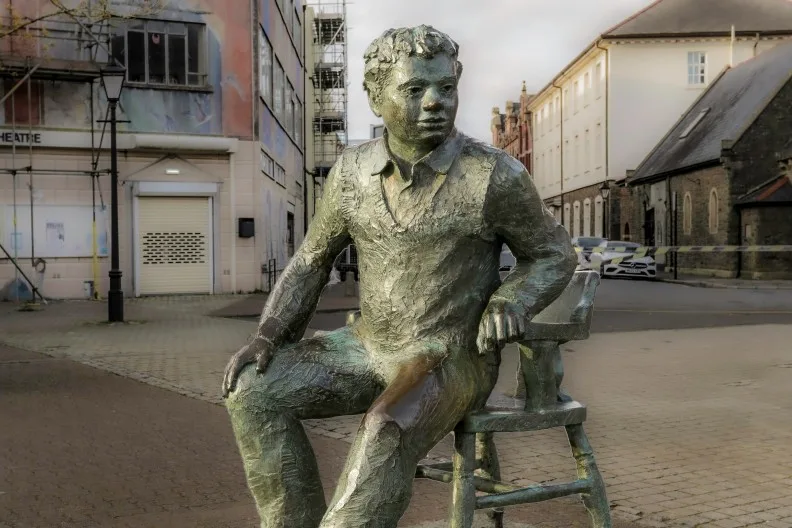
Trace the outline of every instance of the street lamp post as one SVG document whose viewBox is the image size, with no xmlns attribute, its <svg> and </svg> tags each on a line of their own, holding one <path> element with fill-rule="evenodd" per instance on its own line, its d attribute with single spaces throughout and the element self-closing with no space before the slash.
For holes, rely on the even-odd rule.
<svg viewBox="0 0 792 528">
<path fill-rule="evenodd" d="M 602 229 L 603 237 L 610 240 L 607 217 L 608 215 L 610 190 L 610 180 L 605 180 L 599 189 L 601 196 L 603 199 L 603 208 Z"/>
<path fill-rule="evenodd" d="M 123 322 L 124 318 L 123 293 L 121 285 L 122 272 L 120 268 L 119 257 L 119 232 L 118 209 L 117 122 L 116 109 L 124 83 L 126 73 L 125 69 L 114 65 L 110 65 L 102 70 L 102 83 L 109 106 L 111 161 L 110 171 L 111 175 L 111 268 L 109 272 L 108 311 L 108 322 Z"/>
</svg>

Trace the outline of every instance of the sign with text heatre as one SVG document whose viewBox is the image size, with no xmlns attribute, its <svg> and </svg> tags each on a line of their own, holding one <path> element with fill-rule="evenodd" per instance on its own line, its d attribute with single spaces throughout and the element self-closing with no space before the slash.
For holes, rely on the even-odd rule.
<svg viewBox="0 0 792 528">
<path fill-rule="evenodd" d="M 7 144 L 11 144 L 15 143 L 24 145 L 35 144 L 42 144 L 42 137 L 41 133 L 17 132 L 0 132 L 0 143 Z"/>
</svg>

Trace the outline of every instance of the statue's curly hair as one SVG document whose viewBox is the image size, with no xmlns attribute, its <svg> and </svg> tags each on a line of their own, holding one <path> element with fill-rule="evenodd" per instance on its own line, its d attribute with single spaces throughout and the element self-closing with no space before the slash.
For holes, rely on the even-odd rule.
<svg viewBox="0 0 792 528">
<path fill-rule="evenodd" d="M 458 79 L 462 72 L 462 65 L 457 59 L 459 51 L 459 45 L 446 34 L 430 26 L 422 25 L 414 27 L 407 27 L 387 30 L 370 44 L 364 54 L 365 65 L 363 86 L 365 91 L 376 99 L 381 91 L 392 67 L 400 58 L 414 56 L 425 58 L 431 58 L 439 54 L 446 54 L 456 61 L 456 74 Z"/>
</svg>

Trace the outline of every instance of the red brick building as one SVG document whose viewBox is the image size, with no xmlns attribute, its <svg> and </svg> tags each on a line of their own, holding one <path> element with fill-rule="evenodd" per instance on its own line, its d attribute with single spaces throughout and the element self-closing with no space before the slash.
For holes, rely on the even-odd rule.
<svg viewBox="0 0 792 528">
<path fill-rule="evenodd" d="M 523 83 L 519 102 L 506 101 L 505 114 L 501 114 L 498 107 L 493 107 L 491 128 L 492 134 L 492 144 L 501 149 L 520 161 L 530 172 L 532 171 L 531 160 L 532 144 L 531 121 L 531 114 L 528 110 L 528 104 L 533 97 L 532 93 L 528 95 L 525 81 Z"/>
</svg>

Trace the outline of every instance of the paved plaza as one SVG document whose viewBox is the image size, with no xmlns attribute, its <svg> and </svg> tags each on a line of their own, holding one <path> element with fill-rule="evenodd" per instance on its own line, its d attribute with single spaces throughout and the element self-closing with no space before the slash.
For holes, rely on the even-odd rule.
<svg viewBox="0 0 792 528">
<path fill-rule="evenodd" d="M 566 389 L 590 408 L 586 427 L 605 478 L 615 515 L 622 526 L 681 526 L 715 528 L 755 526 L 792 528 L 792 459 L 784 456 L 792 442 L 792 324 L 743 324 L 739 326 L 649 330 L 629 332 L 606 330 L 594 333 L 588 341 L 565 345 Z M 158 392 L 194 408 L 185 424 L 180 411 L 162 416 L 161 411 L 170 405 L 141 404 L 128 418 L 129 434 L 150 444 L 153 458 L 158 445 L 168 450 L 155 465 L 169 470 L 201 460 L 207 475 L 225 472 L 222 479 L 207 483 L 194 477 L 170 486 L 179 494 L 195 497 L 192 490 L 217 490 L 213 504 L 231 504 L 241 512 L 240 524 L 222 524 L 218 521 L 138 524 L 128 526 L 250 526 L 251 501 L 246 493 L 226 416 L 219 404 L 219 384 L 226 361 L 256 327 L 250 320 L 209 316 L 241 301 L 238 296 L 128 299 L 126 324 L 104 324 L 106 305 L 89 301 L 53 303 L 36 312 L 20 312 L 11 304 L 0 304 L 0 339 L 5 345 L 46 355 L 46 360 L 30 361 L 29 369 L 47 369 L 53 360 L 60 366 L 74 361 L 167 390 Z M 574 465 L 562 430 L 528 434 L 502 434 L 497 438 L 505 479 L 523 484 L 574 478 Z M 339 471 L 359 416 L 308 422 L 308 429 L 332 486 L 333 471 Z M 574 500 L 562 500 L 509 511 L 514 522 L 551 527 L 586 526 L 584 511 Z M 430 528 L 445 517 L 448 489 L 440 484 L 418 481 L 414 503 L 400 526 Z M 104 416 L 108 391 L 70 396 L 64 390 L 53 395 L 61 406 L 82 400 L 81 427 L 102 438 L 104 429 L 118 427 Z M 22 399 L 24 385 L 16 384 L 11 401 L 25 402 L 16 410 L 33 430 L 55 423 L 46 412 L 47 390 L 41 389 L 38 402 Z M 514 391 L 516 351 L 511 347 L 505 352 L 498 392 Z M 88 442 L 89 435 L 66 423 L 62 432 L 51 427 L 45 444 L 58 451 L 61 435 Z M 0 527 L 18 492 L 6 477 L 0 490 Z M 137 458 L 123 453 L 105 464 L 122 472 L 137 463 Z M 447 459 L 451 450 L 447 439 L 430 454 L 431 459 Z M 28 477 L 50 479 L 45 456 Z M 202 447 L 185 446 L 188 454 L 179 454 L 177 447 L 188 436 Z M 787 305 L 767 302 L 768 310 L 783 315 Z M 703 291 L 682 286 L 650 285 L 689 291 L 692 297 Z M 336 311 L 348 307 L 339 299 L 324 302 Z M 158 425 L 184 429 L 177 435 L 158 431 Z M 607 285 L 601 291 L 606 305 L 614 287 Z M 79 456 L 79 443 L 63 456 Z M 737 312 L 749 309 L 733 303 L 726 305 Z M 217 482 L 232 482 L 224 492 Z M 101 450 L 95 441 L 87 451 Z M 51 526 L 25 523 L 8 526 Z M 93 485 L 101 482 L 101 475 L 94 475 Z M 31 466 L 19 465 L 17 471 L 29 470 Z M 126 497 L 139 505 L 141 497 Z"/>
</svg>

